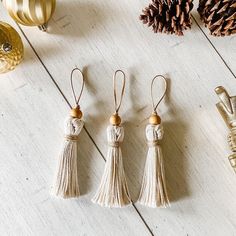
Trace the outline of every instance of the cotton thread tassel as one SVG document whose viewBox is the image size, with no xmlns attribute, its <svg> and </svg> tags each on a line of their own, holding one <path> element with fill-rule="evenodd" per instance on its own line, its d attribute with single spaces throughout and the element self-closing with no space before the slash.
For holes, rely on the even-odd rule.
<svg viewBox="0 0 236 236">
<path fill-rule="evenodd" d="M 146 206 L 155 208 L 160 206 L 165 207 L 169 206 L 169 202 L 168 197 L 165 180 L 164 167 L 162 151 L 161 147 L 158 142 L 163 138 L 163 128 L 161 124 L 155 125 L 149 124 L 146 128 L 146 136 L 148 143 L 149 147 L 145 167 L 142 185 L 139 200 L 140 203 Z"/>
<path fill-rule="evenodd" d="M 124 170 L 121 150 L 120 145 L 124 138 L 124 131 L 123 127 L 119 125 L 120 121 L 119 115 L 113 115 L 110 120 L 113 125 L 108 126 L 107 130 L 108 148 L 107 158 L 104 171 L 100 185 L 97 192 L 92 200 L 93 202 L 105 207 L 121 207 L 131 203 L 130 196 L 128 189 L 127 183 Z M 119 119 L 119 122 L 115 122 L 116 119 Z"/>
<path fill-rule="evenodd" d="M 164 132 L 163 129 L 160 116 L 157 114 L 157 110 L 158 106 L 166 95 L 167 87 L 167 81 L 165 77 L 161 75 L 156 75 L 153 79 L 151 83 L 151 96 L 152 100 L 153 112 L 149 119 L 149 123 L 146 128 L 146 135 L 148 146 L 147 160 L 146 161 L 141 189 L 140 194 L 138 201 L 142 204 L 146 206 L 155 208 L 156 207 L 165 207 L 169 206 L 169 202 L 166 185 L 165 178 L 162 150 L 159 142 L 163 137 Z M 153 90 L 154 83 L 156 79 L 162 79 L 164 83 L 165 87 L 164 93 L 162 95 L 159 100 L 155 105 L 154 101 Z"/>
<path fill-rule="evenodd" d="M 59 162 L 54 189 L 54 193 L 58 196 L 64 198 L 75 198 L 80 196 L 79 188 L 78 175 L 77 163 L 78 157 L 78 147 L 77 143 L 78 141 L 79 135 L 83 127 L 84 123 L 80 118 L 83 116 L 78 106 L 76 109 L 72 109 L 71 116 L 66 120 L 65 131 L 65 139 Z"/>
</svg>

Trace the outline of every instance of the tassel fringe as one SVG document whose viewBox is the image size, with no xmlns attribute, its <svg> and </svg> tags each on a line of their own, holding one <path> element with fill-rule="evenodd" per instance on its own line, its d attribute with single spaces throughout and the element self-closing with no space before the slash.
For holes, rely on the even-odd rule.
<svg viewBox="0 0 236 236">
<path fill-rule="evenodd" d="M 161 140 L 163 136 L 163 130 L 162 125 L 152 125 L 148 124 L 146 128 L 146 135 L 148 142 L 149 149 L 148 150 L 147 158 L 145 166 L 143 178 L 142 185 L 138 202 L 146 206 L 155 208 L 158 207 L 165 207 L 169 206 L 169 202 L 166 185 L 165 180 L 163 157 L 161 148 L 159 144 L 159 140 Z"/>
<path fill-rule="evenodd" d="M 80 196 L 79 188 L 78 175 L 77 163 L 78 157 L 77 143 L 79 135 L 83 127 L 83 121 L 79 119 L 71 117 L 67 119 L 66 124 L 65 130 L 66 135 L 64 144 L 62 152 L 60 158 L 57 172 L 56 179 L 54 186 L 54 195 L 64 198 L 75 198 Z"/>
<path fill-rule="evenodd" d="M 124 132 L 123 127 L 119 126 L 112 126 L 112 125 L 107 128 L 107 134 L 109 147 L 108 149 L 107 160 L 105 166 L 105 168 L 100 185 L 97 192 L 92 200 L 92 202 L 100 205 L 106 207 L 121 207 L 131 203 L 130 197 L 127 184 L 123 165 L 121 149 L 118 144 L 123 141 L 124 136 Z"/>
</svg>

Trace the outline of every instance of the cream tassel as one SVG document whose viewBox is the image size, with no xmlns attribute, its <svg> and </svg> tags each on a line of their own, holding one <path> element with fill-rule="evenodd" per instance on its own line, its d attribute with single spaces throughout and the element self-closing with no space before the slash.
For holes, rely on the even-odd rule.
<svg viewBox="0 0 236 236">
<path fill-rule="evenodd" d="M 107 127 L 107 132 L 108 144 L 109 144 L 106 163 L 105 168 L 99 188 L 96 194 L 92 200 L 93 202 L 105 207 L 121 207 L 127 204 L 131 203 L 130 197 L 128 189 L 124 170 L 123 166 L 122 155 L 120 146 L 120 142 L 122 142 L 124 137 L 124 130 L 122 126 L 115 125 L 111 125 Z"/>
<path fill-rule="evenodd" d="M 54 194 L 63 198 L 74 198 L 79 196 L 80 194 L 79 190 L 78 175 L 77 163 L 78 155 L 77 157 L 78 152 L 77 147 L 78 149 L 77 143 L 79 135 L 83 127 L 84 122 L 80 119 L 71 117 L 66 120 L 65 135 L 65 139 L 63 149 L 61 154 L 57 173 L 54 188 Z"/>
<path fill-rule="evenodd" d="M 138 202 L 146 206 L 155 208 L 160 206 L 165 207 L 169 206 L 169 202 L 167 192 L 165 180 L 164 170 L 163 157 L 161 148 L 159 144 L 159 140 L 163 139 L 163 128 L 161 124 L 157 125 L 149 124 L 146 128 L 146 135 L 149 147 L 145 167 L 142 185 Z"/>
</svg>

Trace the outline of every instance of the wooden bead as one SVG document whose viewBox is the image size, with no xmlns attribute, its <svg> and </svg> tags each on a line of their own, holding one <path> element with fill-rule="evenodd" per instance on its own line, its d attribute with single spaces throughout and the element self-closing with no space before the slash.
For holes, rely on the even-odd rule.
<svg viewBox="0 0 236 236">
<path fill-rule="evenodd" d="M 113 114 L 110 118 L 110 124 L 115 125 L 120 125 L 121 121 L 121 119 L 119 115 L 117 114 Z"/>
<path fill-rule="evenodd" d="M 149 121 L 149 123 L 155 125 L 157 125 L 161 123 L 161 119 L 160 116 L 159 116 L 155 113 L 154 113 L 150 116 Z"/>
<path fill-rule="evenodd" d="M 80 109 L 80 107 L 75 107 L 77 108 L 73 108 L 70 113 L 71 117 L 81 119 L 83 115 L 83 114 Z"/>
</svg>

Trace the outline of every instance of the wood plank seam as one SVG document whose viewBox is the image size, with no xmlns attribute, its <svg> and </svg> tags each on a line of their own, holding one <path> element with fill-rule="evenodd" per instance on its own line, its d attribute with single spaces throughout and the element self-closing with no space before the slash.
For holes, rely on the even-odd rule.
<svg viewBox="0 0 236 236">
<path fill-rule="evenodd" d="M 191 13 L 191 16 L 194 20 L 196 24 L 203 34 L 209 43 L 213 48 L 217 54 L 223 62 L 227 68 L 234 77 L 236 80 L 236 76 L 230 67 L 224 59 L 222 55 L 220 53 L 216 48 L 212 41 L 210 39 L 207 35 L 203 30 L 202 28 L 197 21 L 193 15 Z"/>
</svg>

